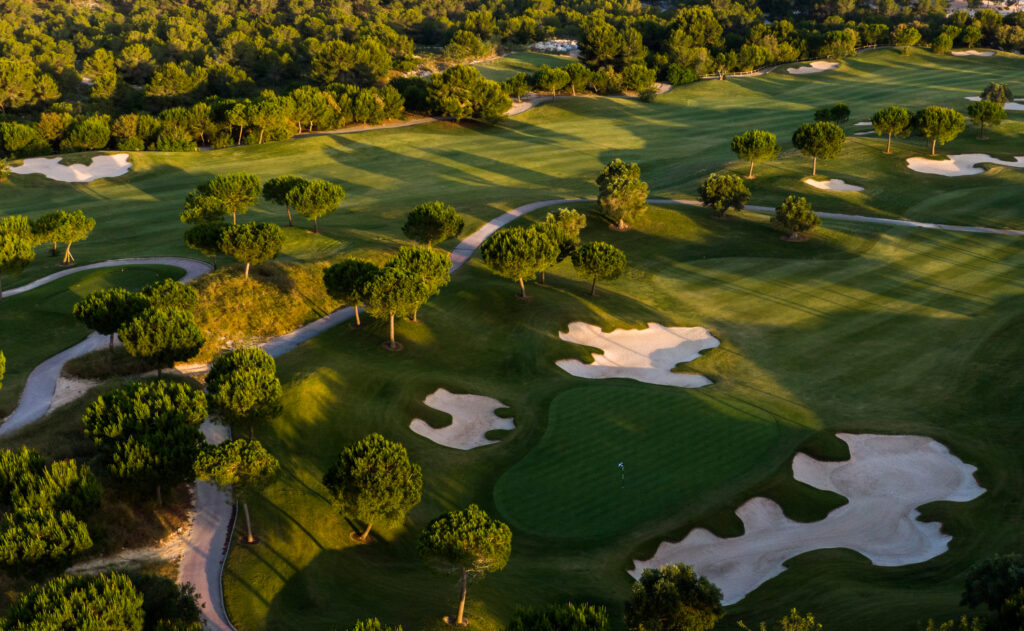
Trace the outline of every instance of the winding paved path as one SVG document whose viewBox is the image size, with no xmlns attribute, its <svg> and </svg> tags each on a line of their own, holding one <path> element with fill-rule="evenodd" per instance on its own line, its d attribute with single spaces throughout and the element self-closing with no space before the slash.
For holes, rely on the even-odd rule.
<svg viewBox="0 0 1024 631">
<path fill-rule="evenodd" d="M 230 492 L 205 482 L 197 482 L 195 518 L 179 571 L 179 582 L 190 582 L 196 587 L 200 600 L 208 605 L 203 614 L 205 627 L 214 631 L 235 631 L 227 617 L 224 605 L 222 582 L 223 565 L 229 550 L 234 508 Z M 45 361 L 30 374 L 17 408 L 0 427 L 0 435 L 8 434 L 44 416 L 50 405 L 63 364 L 71 359 L 102 347 L 108 341 L 104 335 L 92 334 L 83 341 Z M 510 210 L 483 225 L 458 244 L 451 253 L 452 272 L 465 264 L 487 237 L 514 220 L 539 209 L 563 204 L 591 202 L 594 198 L 566 198 L 529 203 Z M 181 282 L 186 282 L 211 271 L 211 265 L 189 258 L 159 257 L 114 260 L 67 269 L 7 291 L 6 296 L 22 293 L 79 271 L 125 265 L 166 265 L 178 267 L 187 271 Z M 346 307 L 282 336 L 270 340 L 261 346 L 272 356 L 277 357 L 352 317 L 353 309 Z M 962 226 L 834 213 L 819 212 L 824 219 L 958 232 L 1024 236 L 1024 230 Z M 229 428 L 207 422 L 201 427 L 208 442 L 215 444 L 231 437 Z M 649 203 L 700 206 L 699 202 L 691 200 L 651 199 Z M 762 213 L 775 212 L 771 207 L 747 206 L 747 210 Z"/>
</svg>

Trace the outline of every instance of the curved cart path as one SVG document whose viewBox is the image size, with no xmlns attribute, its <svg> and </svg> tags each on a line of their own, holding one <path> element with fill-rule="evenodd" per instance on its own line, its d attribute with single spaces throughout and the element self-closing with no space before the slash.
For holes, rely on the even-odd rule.
<svg viewBox="0 0 1024 631">
<path fill-rule="evenodd" d="M 85 339 L 41 363 L 28 376 L 16 408 L 0 425 L 0 436 L 5 436 L 43 417 L 49 409 L 63 365 L 70 360 L 101 348 L 108 344 L 108 336 L 92 333 Z M 69 268 L 44 277 L 30 283 L 5 291 L 4 296 L 11 296 L 26 292 L 75 273 L 95 269 L 136 265 L 165 265 L 183 269 L 186 274 L 179 281 L 188 282 L 212 270 L 212 266 L 199 260 L 175 257 L 153 257 L 149 258 L 117 259 Z"/>
<path fill-rule="evenodd" d="M 236 631 L 227 618 L 223 600 L 222 572 L 229 548 L 235 508 L 229 491 L 198 481 L 193 525 L 179 571 L 179 582 L 195 584 L 200 601 L 208 604 L 203 613 L 205 628 L 216 631 Z M 0 427 L 0 436 L 10 433 L 44 416 L 49 407 L 62 366 L 68 360 L 102 347 L 107 337 L 93 334 L 82 342 L 45 361 L 31 373 L 17 408 Z M 508 211 L 483 225 L 459 243 L 451 252 L 452 272 L 466 263 L 487 237 L 516 219 L 539 209 L 562 204 L 593 202 L 594 198 L 565 198 L 528 203 Z M 22 293 L 78 271 L 123 265 L 157 264 L 175 266 L 186 270 L 182 283 L 191 280 L 211 270 L 211 265 L 188 258 L 158 257 L 114 260 L 71 268 L 8 291 L 7 296 Z M 270 340 L 261 346 L 270 354 L 277 357 L 352 317 L 354 311 L 347 306 L 282 336 Z M 952 225 L 835 213 L 819 212 L 819 216 L 826 219 L 958 232 L 1024 236 L 1024 230 L 1004 229 Z M 201 427 L 208 442 L 217 443 L 230 437 L 229 428 L 208 422 Z M 649 203 L 700 206 L 699 202 L 692 200 L 650 199 Z M 774 208 L 748 205 L 747 210 L 763 213 L 774 212 Z"/>
</svg>

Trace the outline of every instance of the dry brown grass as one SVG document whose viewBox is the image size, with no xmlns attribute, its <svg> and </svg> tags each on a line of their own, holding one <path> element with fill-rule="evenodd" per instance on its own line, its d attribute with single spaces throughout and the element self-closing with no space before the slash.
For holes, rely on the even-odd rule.
<svg viewBox="0 0 1024 631">
<path fill-rule="evenodd" d="M 252 269 L 249 279 L 245 279 L 237 266 L 225 267 L 198 279 L 193 285 L 201 296 L 195 319 L 207 338 L 206 343 L 194 361 L 208 361 L 224 349 L 250 346 L 261 343 L 272 337 L 284 334 L 330 313 L 342 305 L 327 294 L 322 278 L 326 263 L 300 264 L 270 262 Z"/>
</svg>

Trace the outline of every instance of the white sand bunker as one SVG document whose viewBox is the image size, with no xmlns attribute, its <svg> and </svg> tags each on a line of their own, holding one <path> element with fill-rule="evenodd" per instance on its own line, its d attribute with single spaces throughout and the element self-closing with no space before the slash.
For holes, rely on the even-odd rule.
<svg viewBox="0 0 1024 631">
<path fill-rule="evenodd" d="M 667 327 L 651 321 L 647 329 L 637 330 L 617 329 L 606 334 L 597 326 L 580 322 L 572 322 L 565 333 L 559 331 L 559 337 L 565 341 L 601 349 L 603 354 L 593 354 L 593 363 L 586 364 L 574 359 L 556 361 L 557 366 L 575 376 L 590 379 L 625 378 L 653 384 L 692 388 L 710 385 L 711 381 L 700 374 L 673 373 L 672 369 L 680 363 L 691 361 L 699 357 L 702 351 L 719 346 L 720 342 L 704 327 Z"/>
<path fill-rule="evenodd" d="M 855 192 L 864 191 L 863 187 L 847 183 L 841 179 L 817 180 L 810 178 L 806 178 L 801 181 L 811 186 L 818 189 L 839 192 Z"/>
<path fill-rule="evenodd" d="M 859 132 L 855 132 L 854 135 L 857 136 L 864 136 L 871 135 L 875 133 L 874 131 L 863 131 Z"/>
<path fill-rule="evenodd" d="M 787 68 L 787 72 L 795 75 L 817 73 L 835 69 L 839 67 L 839 63 L 835 62 L 819 61 L 814 61 L 808 66 L 803 66 Z"/>
<path fill-rule="evenodd" d="M 960 154 L 948 156 L 946 160 L 937 160 L 921 157 L 907 158 L 907 165 L 911 170 L 922 173 L 947 176 L 952 177 L 981 174 L 985 170 L 978 165 L 983 163 L 1018 168 L 1024 168 L 1024 156 L 1017 156 L 1014 161 L 1006 161 L 997 159 L 988 154 Z"/>
<path fill-rule="evenodd" d="M 951 52 L 951 55 L 956 56 L 980 56 L 984 57 L 993 56 L 995 53 L 991 51 L 980 51 L 969 49 L 970 50 L 959 51 L 955 51 Z"/>
<path fill-rule="evenodd" d="M 442 428 L 434 428 L 421 419 L 414 419 L 409 426 L 412 431 L 436 443 L 455 449 L 466 450 L 499 442 L 485 438 L 486 433 L 492 430 L 515 430 L 514 419 L 498 417 L 494 410 L 507 407 L 504 403 L 493 398 L 478 395 L 454 394 L 442 388 L 439 389 L 425 398 L 424 403 L 429 406 L 452 416 L 452 423 Z"/>
<path fill-rule="evenodd" d="M 1016 102 L 1008 102 L 1003 104 L 1004 110 L 1011 111 L 1024 111 L 1024 104 Z M 981 101 L 981 96 L 968 96 L 964 98 L 970 101 L 977 102 Z"/>
<path fill-rule="evenodd" d="M 985 492 L 972 477 L 976 467 L 964 463 L 941 444 L 927 437 L 837 434 L 850 446 L 851 460 L 840 462 L 821 462 L 799 452 L 793 459 L 793 478 L 814 487 L 847 496 L 849 503 L 832 511 L 824 520 L 805 524 L 787 519 L 776 502 L 760 497 L 749 500 L 735 511 L 745 528 L 742 536 L 722 539 L 703 529 L 694 529 L 680 542 L 662 542 L 652 559 L 636 562 L 630 573 L 636 579 L 644 568 L 654 568 L 669 564 L 685 563 L 723 589 L 723 604 L 735 604 L 760 585 L 785 570 L 785 560 L 818 549 L 847 548 L 861 553 L 877 566 L 898 566 L 923 562 L 946 552 L 951 537 L 942 533 L 940 522 L 919 522 L 917 506 L 936 501 L 968 502 Z"/>
<path fill-rule="evenodd" d="M 62 157 L 46 158 L 29 158 L 24 160 L 22 165 L 10 168 L 12 173 L 25 175 L 39 173 L 50 179 L 63 182 L 89 182 L 97 179 L 117 177 L 128 173 L 132 164 L 128 153 L 94 156 L 89 165 L 80 164 L 62 165 Z"/>
<path fill-rule="evenodd" d="M 870 121 L 862 121 L 854 123 L 854 126 L 873 126 L 873 123 Z"/>
</svg>

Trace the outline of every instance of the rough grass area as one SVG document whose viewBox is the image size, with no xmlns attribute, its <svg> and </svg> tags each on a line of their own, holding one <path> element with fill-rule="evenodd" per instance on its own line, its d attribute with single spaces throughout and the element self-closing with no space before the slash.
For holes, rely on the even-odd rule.
<svg viewBox="0 0 1024 631">
<path fill-rule="evenodd" d="M 223 268 L 197 279 L 194 284 L 200 296 L 196 320 L 206 337 L 206 343 L 194 361 L 209 361 L 223 349 L 251 346 L 288 332 L 326 315 L 341 305 L 327 294 L 322 279 L 322 274 L 327 264 L 302 264 L 269 262 L 253 268 L 248 279 L 244 278 L 239 267 L 233 266 Z"/>
<path fill-rule="evenodd" d="M 69 361 L 63 366 L 62 375 L 74 378 L 92 380 L 100 380 L 115 377 L 126 377 L 140 374 L 153 370 L 151 363 L 142 358 L 132 357 L 123 347 L 118 345 L 111 350 L 106 348 L 89 353 Z"/>
<path fill-rule="evenodd" d="M 504 474 L 495 487 L 495 503 L 514 528 L 552 537 L 610 537 L 677 510 L 678 504 L 707 505 L 742 476 L 772 461 L 771 451 L 789 452 L 806 429 L 780 424 L 776 419 L 755 407 L 728 406 L 701 392 L 674 391 L 670 388 L 600 385 L 571 389 L 556 396 L 548 412 L 547 429 L 539 444 Z"/>
<path fill-rule="evenodd" d="M 0 300 L 0 347 L 7 359 L 7 369 L 0 395 L 0 419 L 14 409 L 28 375 L 39 363 L 85 338 L 91 331 L 72 316 L 72 308 L 81 298 L 94 291 L 115 287 L 137 290 L 148 284 L 167 277 L 178 278 L 183 274 L 179 268 L 160 266 L 126 266 L 122 268 L 108 268 L 85 271 L 65 277 L 31 291 Z M 40 265 L 49 262 L 41 247 L 39 257 Z M 56 271 L 55 266 L 48 266 L 48 273 Z"/>
</svg>

